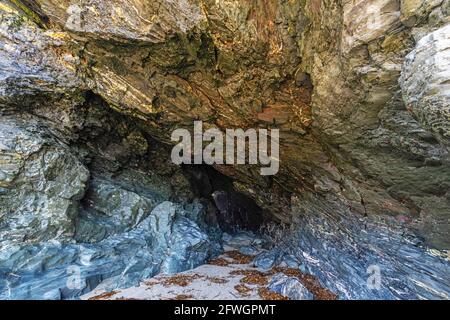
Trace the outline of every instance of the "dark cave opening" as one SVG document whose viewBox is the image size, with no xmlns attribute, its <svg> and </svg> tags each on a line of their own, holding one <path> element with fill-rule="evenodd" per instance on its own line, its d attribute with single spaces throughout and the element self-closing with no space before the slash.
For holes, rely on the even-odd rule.
<svg viewBox="0 0 450 320">
<path fill-rule="evenodd" d="M 270 219 L 269 215 L 250 197 L 243 193 L 235 190 L 233 183 L 233 179 L 220 173 L 211 166 L 205 165 L 185 165 L 183 168 L 189 177 L 194 193 L 200 197 L 207 199 L 213 203 L 216 214 L 218 224 L 222 230 L 229 233 L 233 233 L 239 230 L 247 230 L 255 232 L 259 231 Z"/>
<path fill-rule="evenodd" d="M 236 190 L 233 178 L 223 174 L 210 165 L 182 165 L 178 173 L 173 164 L 167 165 L 167 161 L 170 157 L 171 146 L 160 141 L 146 130 L 145 124 L 136 119 L 125 118 L 109 107 L 102 98 L 90 91 L 86 96 L 86 111 L 83 115 L 84 127 L 79 133 L 79 140 L 78 144 L 87 145 L 90 151 L 84 161 L 91 173 L 90 186 L 84 199 L 81 201 L 83 212 L 89 212 L 93 186 L 94 181 L 103 181 L 135 193 L 151 198 L 155 195 L 149 194 L 147 188 L 154 188 L 153 182 L 146 186 L 141 185 L 140 181 L 128 180 L 127 175 L 134 170 L 150 176 L 155 172 L 171 181 L 164 183 L 171 186 L 171 195 L 167 195 L 169 201 L 188 203 L 196 198 L 200 200 L 206 208 L 205 223 L 212 226 L 217 224 L 222 231 L 232 234 L 241 231 L 251 231 L 257 233 L 268 223 L 274 219 L 270 212 L 264 210 L 248 195 Z M 180 179 L 180 174 L 185 176 L 186 180 Z M 185 192 L 188 188 L 192 192 Z"/>
</svg>

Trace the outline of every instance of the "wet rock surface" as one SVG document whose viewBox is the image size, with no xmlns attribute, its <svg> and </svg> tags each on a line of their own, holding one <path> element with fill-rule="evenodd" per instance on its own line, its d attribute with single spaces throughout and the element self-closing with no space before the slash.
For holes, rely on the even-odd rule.
<svg viewBox="0 0 450 320">
<path fill-rule="evenodd" d="M 256 200 L 257 205 L 285 223 L 292 222 L 291 196 L 310 189 L 321 195 L 330 194 L 344 198 L 356 213 L 366 215 L 403 214 L 417 221 L 417 231 L 429 244 L 442 249 L 448 249 L 448 238 L 443 233 L 446 224 L 432 223 L 448 216 L 447 182 L 450 176 L 447 142 L 423 122 L 428 116 L 438 131 L 447 120 L 439 121 L 438 106 L 426 109 L 427 117 L 408 111 L 408 89 L 399 85 L 399 79 L 406 76 L 407 55 L 413 51 L 420 39 L 430 34 L 434 43 L 424 47 L 425 51 L 443 64 L 447 39 L 438 30 L 448 24 L 448 1 L 402 1 L 380 0 L 319 2 L 277 1 L 260 5 L 257 1 L 241 2 L 190 1 L 186 2 L 159 1 L 151 4 L 138 0 L 127 2 L 40 0 L 35 2 L 42 17 L 49 16 L 53 27 L 63 29 L 70 38 L 69 46 L 80 61 L 77 69 L 91 89 L 121 113 L 144 122 L 146 131 L 159 140 L 167 142 L 174 127 L 192 129 L 193 120 L 202 120 L 212 128 L 277 128 L 281 130 L 281 172 L 273 179 L 262 178 L 255 166 L 215 166 L 218 170 L 234 179 L 237 189 Z M 445 92 L 445 71 L 440 77 Z M 112 19 L 103 19 L 108 11 Z"/>
<path fill-rule="evenodd" d="M 207 219 L 207 207 L 197 200 L 192 200 L 188 181 L 183 179 L 183 174 L 170 166 L 156 173 L 145 173 L 139 165 L 139 157 L 148 158 L 147 152 L 131 155 L 117 144 L 136 130 L 112 115 L 108 120 L 122 126 L 123 133 L 103 131 L 110 135 L 105 148 L 102 134 L 96 137 L 95 123 L 91 117 L 105 115 L 94 102 L 88 102 L 91 114 L 85 121 L 84 135 L 93 138 L 87 144 L 82 139 L 71 145 L 61 142 L 64 132 L 55 133 L 41 125 L 40 119 L 29 114 L 11 117 L 7 113 L 0 119 L 0 133 L 2 143 L 0 168 L 2 173 L 0 221 L 0 298 L 5 299 L 64 299 L 75 298 L 93 289 L 101 283 L 112 290 L 137 284 L 141 279 L 150 277 L 159 272 L 173 273 L 193 268 L 218 254 L 221 250 L 219 227 Z M 123 156 L 136 161 L 132 167 L 122 167 Z M 176 177 L 176 188 L 164 175 Z M 116 146 L 112 149 L 107 148 L 112 144 Z M 118 140 L 113 142 L 115 134 Z"/>
<path fill-rule="evenodd" d="M 197 207 L 193 212 L 187 212 L 182 208 L 170 202 L 163 202 L 152 211 L 149 216 L 130 231 L 111 236 L 95 244 L 78 244 L 74 243 L 64 244 L 56 241 L 42 242 L 37 245 L 25 244 L 3 246 L 0 261 L 2 278 L 0 285 L 1 299 L 62 299 L 75 298 L 90 291 L 101 283 L 103 288 L 110 290 L 132 286 L 138 284 L 140 280 L 148 278 L 158 273 L 163 272 L 170 274 L 194 268 L 221 252 L 221 246 L 217 236 L 201 229 L 191 218 L 202 213 L 201 207 Z M 202 216 L 196 216 L 197 220 Z"/>
<path fill-rule="evenodd" d="M 74 226 L 73 222 L 78 212 L 78 201 L 83 197 L 89 178 L 89 171 L 70 150 L 67 145 L 59 144 L 55 138 L 44 137 L 48 132 L 39 129 L 39 124 L 31 118 L 20 119 L 2 116 L 0 120 L 0 137 L 1 141 L 0 158 L 0 235 L 0 248 L 5 241 L 16 244 L 24 242 L 35 243 L 42 241 L 55 239 L 64 241 L 71 238 L 74 233 Z"/>
<path fill-rule="evenodd" d="M 401 216 L 389 219 L 368 219 L 362 216 L 350 215 L 348 211 L 339 211 L 340 204 L 333 206 L 333 202 L 338 202 L 338 199 L 328 199 L 328 210 L 331 214 L 317 215 L 319 211 L 324 212 L 319 198 L 316 207 L 305 207 L 298 198 L 297 209 L 303 213 L 297 222 L 298 230 L 289 241 L 293 241 L 290 247 L 298 260 L 302 262 L 300 269 L 307 273 L 315 276 L 322 285 L 334 292 L 339 293 L 341 299 L 448 299 L 450 290 L 450 261 L 447 253 L 429 249 L 411 230 Z M 365 228 L 360 228 L 361 223 Z"/>
<path fill-rule="evenodd" d="M 268 287 L 271 291 L 275 292 L 287 297 L 291 300 L 313 300 L 313 296 L 308 290 L 298 279 L 293 277 L 289 277 L 283 274 L 276 274 L 271 280 Z"/>
<path fill-rule="evenodd" d="M 3 77 L 0 106 L 0 295 L 1 299 L 67 299 L 76 298 L 101 284 L 110 290 L 135 285 L 141 280 L 162 272 L 173 273 L 193 268 L 216 256 L 221 251 L 220 232 L 217 225 L 206 219 L 207 207 L 193 197 L 189 183 L 180 169 L 168 163 L 162 154 L 168 154 L 165 148 L 148 137 L 139 127 L 111 111 L 101 98 L 87 91 L 68 63 L 60 65 L 54 51 L 61 47 L 53 42 L 63 43 L 64 34 L 55 34 L 41 30 L 9 3 L 12 12 L 2 12 L 2 63 L 1 68 Z M 17 27 L 18 33 L 10 33 Z"/>
<path fill-rule="evenodd" d="M 280 253 L 275 250 L 270 250 L 272 251 L 267 251 L 260 254 L 255 258 L 254 262 L 255 266 L 264 270 L 267 270 L 272 268 L 277 265 L 277 263 L 280 257 Z"/>
</svg>

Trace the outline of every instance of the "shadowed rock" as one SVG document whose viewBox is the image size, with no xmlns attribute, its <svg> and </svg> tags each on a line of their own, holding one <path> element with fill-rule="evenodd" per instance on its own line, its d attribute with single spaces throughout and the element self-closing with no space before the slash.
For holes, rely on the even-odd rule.
<svg viewBox="0 0 450 320">
<path fill-rule="evenodd" d="M 220 213 L 218 217 L 219 224 L 223 230 L 230 231 L 241 228 L 257 231 L 264 221 L 262 210 L 249 198 L 244 195 L 237 192 L 216 191 L 212 195 L 215 203 Z"/>
</svg>

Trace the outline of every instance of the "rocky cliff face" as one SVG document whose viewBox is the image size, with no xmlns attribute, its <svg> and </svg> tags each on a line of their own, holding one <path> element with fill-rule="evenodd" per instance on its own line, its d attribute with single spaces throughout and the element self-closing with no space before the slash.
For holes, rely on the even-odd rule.
<svg viewBox="0 0 450 320">
<path fill-rule="evenodd" d="M 273 177 L 261 177 L 256 166 L 214 166 L 216 170 L 232 179 L 233 189 L 253 199 L 266 216 L 291 226 L 293 247 L 306 270 L 343 298 L 449 298 L 450 288 L 448 253 L 450 246 L 450 163 L 449 152 L 450 118 L 450 2 L 446 0 L 359 0 L 238 1 L 186 0 L 175 1 L 19 0 L 0 2 L 0 234 L 0 266 L 5 274 L 23 273 L 21 280 L 5 280 L 2 292 L 31 283 L 30 278 L 55 276 L 56 287 L 64 287 L 54 265 L 44 267 L 26 255 L 30 252 L 54 252 L 53 260 L 64 261 L 61 265 L 80 265 L 78 249 L 88 244 L 93 253 L 116 244 L 124 248 L 135 248 L 134 240 L 158 227 L 156 206 L 164 201 L 173 201 L 173 219 L 164 223 L 195 234 L 180 245 L 176 230 L 168 233 L 169 243 L 149 240 L 137 256 L 153 253 L 151 263 L 143 257 L 135 265 L 133 280 L 164 270 L 179 271 L 198 264 L 219 251 L 217 223 L 211 202 L 198 203 L 188 173 L 169 163 L 170 135 L 175 128 L 192 129 L 193 121 L 202 119 L 208 128 L 280 128 L 281 171 Z M 380 291 L 366 288 L 368 266 L 379 265 L 384 275 Z M 105 279 L 134 268 L 125 262 L 118 265 L 115 275 L 93 270 L 102 263 L 93 263 L 89 272 Z M 157 248 L 174 248 L 176 260 L 165 257 Z M 119 261 L 129 261 L 129 250 L 112 255 Z"/>
</svg>

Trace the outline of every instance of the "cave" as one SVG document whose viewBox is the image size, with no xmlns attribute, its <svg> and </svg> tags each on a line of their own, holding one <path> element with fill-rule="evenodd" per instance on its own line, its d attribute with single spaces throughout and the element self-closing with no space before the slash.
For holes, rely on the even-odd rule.
<svg viewBox="0 0 450 320">
<path fill-rule="evenodd" d="M 200 197 L 207 199 L 213 204 L 215 211 L 215 216 L 221 230 L 232 233 L 241 230 L 249 230 L 255 232 L 260 231 L 263 226 L 271 221 L 270 214 L 261 209 L 250 196 L 236 190 L 233 185 L 233 179 L 224 175 L 210 166 L 192 166 L 184 166 L 192 186 L 193 191 Z"/>
<path fill-rule="evenodd" d="M 212 1 L 1 0 L 0 9 L 0 299 L 141 299 L 172 300 L 207 299 L 374 300 L 450 299 L 450 126 L 449 115 L 450 26 L 449 1 L 363 0 L 354 5 L 351 1 L 331 0 L 258 1 L 254 0 Z M 241 162 L 173 161 L 174 133 L 179 129 L 191 134 L 199 122 L 209 133 L 243 132 L 243 148 L 232 146 Z M 268 133 L 266 158 L 260 148 L 251 156 L 251 131 Z M 278 168 L 273 172 L 262 171 L 274 162 Z M 222 160 L 231 152 L 224 146 Z M 194 148 L 189 160 L 198 156 Z"/>
</svg>

